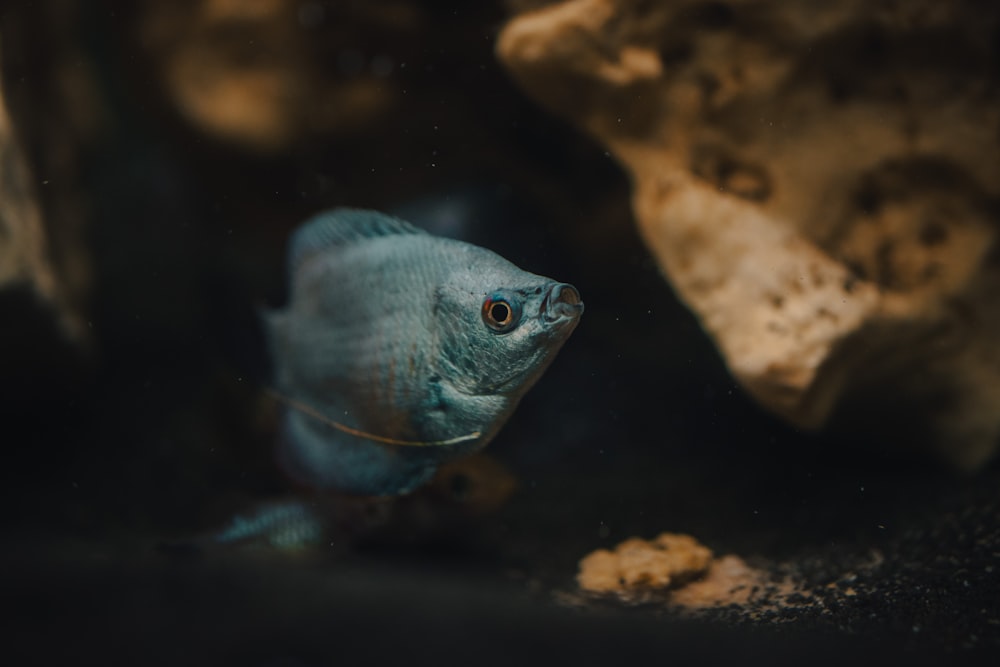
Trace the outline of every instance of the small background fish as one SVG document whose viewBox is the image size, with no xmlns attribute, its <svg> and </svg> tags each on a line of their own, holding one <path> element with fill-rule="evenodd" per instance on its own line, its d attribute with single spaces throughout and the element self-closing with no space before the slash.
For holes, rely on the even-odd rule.
<svg viewBox="0 0 1000 667">
<path fill-rule="evenodd" d="M 312 218 L 293 235 L 289 252 L 292 297 L 286 309 L 266 315 L 275 374 L 276 396 L 286 405 L 278 460 L 287 474 L 304 485 L 362 495 L 406 494 L 430 479 L 441 463 L 484 447 L 512 413 L 521 397 L 538 379 L 579 321 L 584 306 L 575 287 L 524 271 L 490 251 L 463 242 L 435 237 L 401 220 L 368 210 L 340 209 Z"/>
</svg>

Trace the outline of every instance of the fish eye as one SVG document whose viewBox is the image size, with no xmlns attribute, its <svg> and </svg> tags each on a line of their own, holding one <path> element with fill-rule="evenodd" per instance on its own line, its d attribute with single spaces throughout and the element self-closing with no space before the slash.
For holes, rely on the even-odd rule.
<svg viewBox="0 0 1000 667">
<path fill-rule="evenodd" d="M 520 306 L 515 302 L 497 293 L 484 300 L 482 307 L 482 317 L 485 324 L 493 330 L 499 333 L 507 333 L 516 327 L 520 319 Z"/>
</svg>

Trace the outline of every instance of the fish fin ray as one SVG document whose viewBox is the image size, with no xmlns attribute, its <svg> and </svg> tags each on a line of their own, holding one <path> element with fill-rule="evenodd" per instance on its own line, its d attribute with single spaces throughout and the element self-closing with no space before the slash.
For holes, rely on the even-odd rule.
<svg viewBox="0 0 1000 667">
<path fill-rule="evenodd" d="M 289 264 L 293 269 L 309 258 L 329 248 L 346 246 L 363 240 L 387 236 L 413 234 L 427 234 L 424 230 L 420 229 L 405 221 L 376 211 L 350 208 L 339 208 L 318 214 L 308 221 L 293 234 L 289 249 Z"/>
</svg>

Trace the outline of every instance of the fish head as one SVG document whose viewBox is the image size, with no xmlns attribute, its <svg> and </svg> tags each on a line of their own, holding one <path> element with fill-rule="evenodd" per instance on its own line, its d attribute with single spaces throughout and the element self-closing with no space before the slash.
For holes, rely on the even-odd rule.
<svg viewBox="0 0 1000 667">
<path fill-rule="evenodd" d="M 450 383 L 464 393 L 479 396 L 505 396 L 517 400 L 540 377 L 579 322 L 584 307 L 578 291 L 571 285 L 526 272 L 496 256 L 499 261 L 453 273 L 437 291 L 434 322 L 442 374 Z"/>
</svg>

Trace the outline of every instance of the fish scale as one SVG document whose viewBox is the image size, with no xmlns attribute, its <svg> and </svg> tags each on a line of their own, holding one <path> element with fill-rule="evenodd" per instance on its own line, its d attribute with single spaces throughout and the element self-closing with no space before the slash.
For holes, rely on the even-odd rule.
<svg viewBox="0 0 1000 667">
<path fill-rule="evenodd" d="M 294 234 L 289 254 L 292 287 L 290 302 L 283 310 L 266 315 L 277 393 L 286 406 L 278 460 L 288 474 L 303 484 L 367 495 L 389 495 L 409 492 L 430 478 L 439 464 L 485 446 L 511 414 L 522 396 L 538 379 L 579 321 L 584 307 L 574 287 L 524 271 L 490 251 L 458 241 L 434 237 L 402 221 L 373 211 L 339 209 L 310 219 Z M 504 305 L 495 312 L 510 315 L 504 323 L 493 320 L 493 303 Z"/>
</svg>

